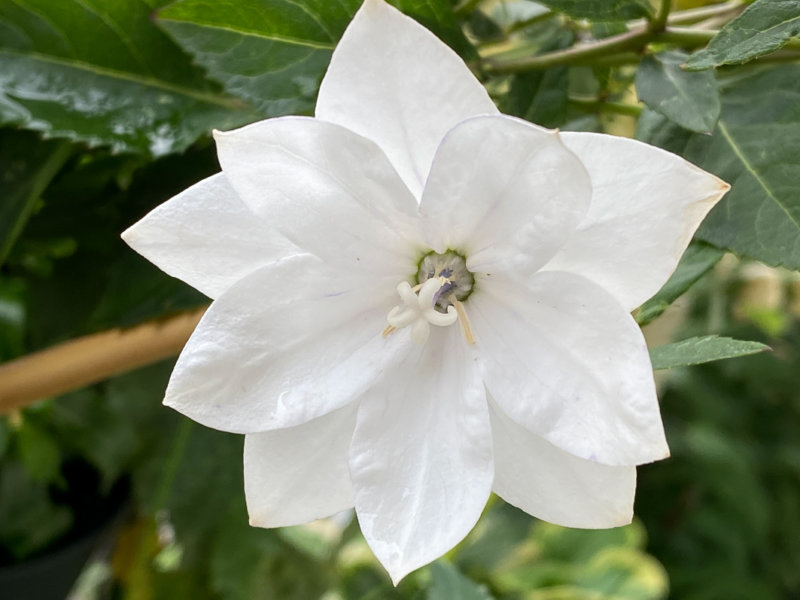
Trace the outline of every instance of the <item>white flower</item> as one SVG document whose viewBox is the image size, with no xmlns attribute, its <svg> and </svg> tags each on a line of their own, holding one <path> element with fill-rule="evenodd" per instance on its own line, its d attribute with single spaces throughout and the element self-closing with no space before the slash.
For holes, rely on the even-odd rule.
<svg viewBox="0 0 800 600">
<path fill-rule="evenodd" d="M 123 234 L 134 249 L 215 300 L 178 359 L 164 402 L 205 425 L 246 435 L 244 463 L 246 496 L 252 524 L 267 527 L 299 524 L 355 506 L 364 536 L 395 582 L 455 546 L 475 524 L 491 491 L 534 516 L 562 525 L 592 528 L 613 527 L 631 521 L 636 466 L 668 456 L 645 342 L 629 312 L 657 291 L 675 267 L 698 224 L 729 186 L 676 156 L 635 141 L 598 134 L 553 132 L 501 114 L 459 58 L 425 29 L 380 0 L 366 0 L 338 45 L 320 90 L 315 118 L 290 117 L 271 119 L 216 136 L 222 172 L 199 183 L 159 207 Z"/>
</svg>

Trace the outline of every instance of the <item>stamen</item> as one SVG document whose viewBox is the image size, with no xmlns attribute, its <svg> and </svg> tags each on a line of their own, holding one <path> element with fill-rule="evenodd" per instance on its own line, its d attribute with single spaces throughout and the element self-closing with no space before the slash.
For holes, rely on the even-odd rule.
<svg viewBox="0 0 800 600">
<path fill-rule="evenodd" d="M 446 313 L 436 310 L 434 299 L 441 288 L 449 282 L 445 277 L 431 278 L 422 284 L 416 295 L 408 282 L 401 282 L 397 287 L 397 291 L 404 305 L 394 307 L 387 316 L 388 326 L 383 332 L 384 337 L 396 330 L 404 327 L 411 326 L 411 337 L 414 342 L 424 344 L 428 339 L 430 332 L 430 325 L 441 326 L 451 325 L 459 318 L 453 306 L 449 306 Z"/>
<path fill-rule="evenodd" d="M 453 304 L 458 317 L 459 322 L 467 342 L 470 344 L 475 344 L 475 338 L 465 309 L 463 303 L 456 299 Z"/>
<path fill-rule="evenodd" d="M 391 310 L 387 316 L 388 326 L 382 331 L 382 336 L 386 337 L 398 329 L 410 327 L 412 340 L 423 345 L 429 337 L 431 325 L 444 327 L 459 321 L 463 334 L 469 344 L 475 344 L 475 337 L 462 301 L 469 297 L 472 292 L 475 282 L 473 274 L 466 268 L 466 257 L 458 252 L 449 250 L 442 254 L 430 252 L 423 257 L 418 266 L 417 284 L 412 287 L 408 282 L 402 282 L 396 287 L 402 303 Z"/>
</svg>

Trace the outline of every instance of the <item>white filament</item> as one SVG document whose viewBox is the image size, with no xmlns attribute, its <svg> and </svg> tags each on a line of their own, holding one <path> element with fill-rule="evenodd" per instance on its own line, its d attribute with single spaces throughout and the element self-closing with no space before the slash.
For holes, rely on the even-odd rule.
<svg viewBox="0 0 800 600">
<path fill-rule="evenodd" d="M 395 307 L 388 313 L 387 320 L 391 328 L 398 329 L 409 326 L 411 327 L 411 338 L 415 343 L 424 344 L 428 339 L 430 332 L 430 325 L 441 326 L 453 325 L 458 318 L 457 312 L 453 306 L 448 306 L 446 314 L 435 309 L 435 300 L 436 294 L 449 280 L 443 277 L 436 277 L 426 280 L 416 294 L 408 282 L 401 282 L 396 289 L 401 298 L 403 304 Z"/>
</svg>

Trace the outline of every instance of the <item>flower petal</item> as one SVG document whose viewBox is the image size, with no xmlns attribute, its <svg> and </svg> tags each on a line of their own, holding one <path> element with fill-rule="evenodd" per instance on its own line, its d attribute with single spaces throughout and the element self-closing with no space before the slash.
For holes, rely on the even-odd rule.
<svg viewBox="0 0 800 600">
<path fill-rule="evenodd" d="M 419 198 L 435 151 L 445 133 L 461 120 L 480 114 L 495 114 L 497 110 L 486 91 L 456 54 L 426 29 L 381 0 L 366 0 L 348 27 L 333 54 L 329 68 L 321 84 L 316 109 L 316 118 L 339 124 L 374 141 L 381 147 L 415 196 Z"/>
<path fill-rule="evenodd" d="M 411 344 L 404 336 L 380 337 L 385 324 L 386 309 L 394 300 L 394 281 L 364 280 L 332 269 L 314 257 L 306 255 L 289 258 L 259 269 L 228 289 L 209 308 L 178 359 L 167 389 L 165 403 L 204 425 L 237 433 L 252 433 L 299 425 L 335 410 L 354 400 L 374 383 L 389 362 Z"/>
<path fill-rule="evenodd" d="M 215 298 L 237 281 L 258 267 L 282 257 L 298 253 L 297 248 L 282 235 L 271 229 L 244 205 L 223 174 L 219 173 L 197 183 L 156 208 L 122 234 L 123 241 L 167 273 L 185 282 L 210 297 Z"/>
<path fill-rule="evenodd" d="M 303 117 L 283 117 L 255 123 L 233 131 L 215 133 L 220 163 L 230 182 L 252 211 L 265 219 L 299 247 L 329 262 L 352 268 L 368 268 L 383 273 L 400 271 L 403 278 L 408 276 L 408 268 L 417 262 L 421 237 L 417 230 L 416 217 L 417 204 L 381 150 L 372 142 L 337 125 Z"/>
<path fill-rule="evenodd" d="M 474 526 L 489 496 L 493 475 L 490 426 L 483 382 L 457 326 L 432 331 L 428 343 L 411 353 L 362 397 L 350 457 L 350 470 L 355 492 L 355 506 L 362 532 L 373 551 L 396 583 L 409 572 L 437 558 L 457 544 Z"/>
<path fill-rule="evenodd" d="M 564 132 L 562 138 L 567 147 L 579 157 L 590 173 L 593 189 L 591 208 L 575 234 L 545 268 L 549 270 L 567 271 L 579 274 L 603 286 L 628 310 L 632 310 L 656 293 L 671 274 L 703 218 L 731 186 L 670 152 L 634 140 L 601 134 Z"/>
<path fill-rule="evenodd" d="M 277 527 L 301 524 L 337 513 L 353 506 L 353 491 L 348 468 L 348 452 L 355 425 L 357 402 L 298 426 L 285 429 L 246 435 L 244 451 L 244 486 L 251 526 Z"/>
<path fill-rule="evenodd" d="M 540 519 L 563 526 L 595 529 L 621 526 L 631 522 L 636 482 L 636 468 L 631 466 L 609 466 L 578 458 L 554 446 L 541 437 L 520 426 L 491 401 L 490 406 L 495 464 L 494 491 L 509 503 Z"/>
<path fill-rule="evenodd" d="M 640 330 L 628 312 L 611 296 L 597 285 L 577 275 L 558 272 L 541 272 L 523 284 L 502 280 L 480 281 L 478 291 L 469 298 L 467 308 L 471 317 L 487 388 L 500 407 L 515 421 L 560 448 L 578 457 L 609 465 L 636 465 L 664 458 L 668 455 L 648 352 Z"/>
<path fill-rule="evenodd" d="M 436 154 L 419 210 L 427 217 L 426 229 L 430 246 L 439 253 L 454 248 L 466 254 L 470 271 L 530 273 L 538 269 L 565 244 L 588 209 L 591 196 L 591 180 L 580 162 L 561 142 L 557 132 L 546 130 L 516 118 L 504 116 L 481 116 L 464 121 L 448 132 Z"/>
</svg>

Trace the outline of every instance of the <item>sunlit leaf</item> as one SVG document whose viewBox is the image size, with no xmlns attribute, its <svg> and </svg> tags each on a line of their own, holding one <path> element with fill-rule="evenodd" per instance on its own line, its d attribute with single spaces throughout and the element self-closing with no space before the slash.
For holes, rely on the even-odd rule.
<svg viewBox="0 0 800 600">
<path fill-rule="evenodd" d="M 714 361 L 750 355 L 770 350 L 769 346 L 756 341 L 745 341 L 713 335 L 699 337 L 695 337 L 650 349 L 650 357 L 654 370 L 661 370 L 684 366 L 696 365 Z"/>
<path fill-rule="evenodd" d="M 800 35 L 800 3 L 796 0 L 758 0 L 752 4 L 739 16 L 726 24 L 705 48 L 694 53 L 686 63 L 686 67 L 691 70 L 699 70 L 722 65 L 743 63 L 778 49 L 794 36 Z"/>
</svg>

